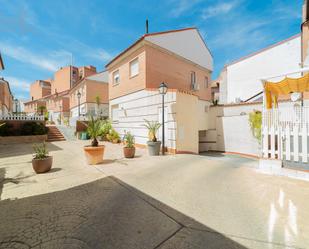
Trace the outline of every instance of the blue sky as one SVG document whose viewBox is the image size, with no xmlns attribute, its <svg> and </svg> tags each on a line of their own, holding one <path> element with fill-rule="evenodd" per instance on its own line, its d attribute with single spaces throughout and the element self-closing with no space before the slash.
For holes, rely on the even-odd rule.
<svg viewBox="0 0 309 249">
<path fill-rule="evenodd" d="M 287 38 L 300 32 L 302 0 L 171 0 L 159 1 L 143 0 L 120 1 L 84 0 L 0 0 L 0 49 L 7 69 L 0 74 L 10 82 L 13 93 L 18 98 L 29 99 L 29 84 L 37 79 L 51 78 L 57 68 L 70 64 L 72 55 L 74 64 L 78 66 L 92 64 L 100 71 L 104 69 L 104 65 L 114 56 L 128 46 L 143 34 L 145 30 L 145 18 L 149 19 L 150 32 L 154 32 L 195 26 L 199 29 L 214 57 L 215 67 L 213 78 L 215 78 L 225 64 L 260 49 Z"/>
</svg>

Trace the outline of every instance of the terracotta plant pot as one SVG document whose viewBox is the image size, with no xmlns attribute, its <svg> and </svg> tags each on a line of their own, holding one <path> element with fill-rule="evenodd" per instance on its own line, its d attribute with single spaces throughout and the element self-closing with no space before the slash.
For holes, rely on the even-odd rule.
<svg viewBox="0 0 309 249">
<path fill-rule="evenodd" d="M 161 142 L 159 141 L 155 142 L 149 141 L 147 143 L 148 147 L 148 151 L 150 156 L 158 156 L 160 154 Z"/>
<path fill-rule="evenodd" d="M 93 165 L 104 162 L 103 161 L 103 158 L 105 146 L 104 145 L 100 145 L 96 147 L 89 146 L 85 146 L 84 149 L 84 151 L 86 156 L 87 162 L 88 164 Z"/>
<path fill-rule="evenodd" d="M 49 156 L 43 159 L 32 159 L 32 163 L 34 171 L 38 174 L 47 172 L 51 169 L 52 165 L 52 156 Z"/>
<path fill-rule="evenodd" d="M 124 157 L 127 158 L 134 158 L 135 154 L 135 147 L 130 148 L 128 147 L 123 147 Z"/>
</svg>

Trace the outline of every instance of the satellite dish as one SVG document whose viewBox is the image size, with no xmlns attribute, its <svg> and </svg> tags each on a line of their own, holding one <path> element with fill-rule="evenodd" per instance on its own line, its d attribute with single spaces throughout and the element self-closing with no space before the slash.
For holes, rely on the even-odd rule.
<svg viewBox="0 0 309 249">
<path fill-rule="evenodd" d="M 295 102 L 301 99 L 301 93 L 297 92 L 295 92 L 291 94 L 291 101 Z"/>
</svg>

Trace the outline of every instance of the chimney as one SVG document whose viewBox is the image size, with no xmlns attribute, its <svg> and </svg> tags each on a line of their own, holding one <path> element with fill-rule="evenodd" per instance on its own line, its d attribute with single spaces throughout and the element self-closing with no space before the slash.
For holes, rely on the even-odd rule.
<svg viewBox="0 0 309 249">
<path fill-rule="evenodd" d="M 146 19 L 146 34 L 150 33 L 149 32 L 149 26 L 148 19 Z"/>
</svg>

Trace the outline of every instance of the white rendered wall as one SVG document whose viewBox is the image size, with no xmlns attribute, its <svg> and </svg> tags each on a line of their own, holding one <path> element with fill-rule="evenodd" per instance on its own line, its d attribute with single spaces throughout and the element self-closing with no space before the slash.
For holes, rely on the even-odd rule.
<svg viewBox="0 0 309 249">
<path fill-rule="evenodd" d="M 200 144 L 200 151 L 216 150 L 237 153 L 259 156 L 260 147 L 258 141 L 252 134 L 249 122 L 249 113 L 256 110 L 262 111 L 262 103 L 252 103 L 250 104 L 246 104 L 226 106 L 219 106 L 210 108 L 209 119 L 209 129 L 206 133 L 206 137 L 203 143 Z"/>
<path fill-rule="evenodd" d="M 175 53 L 203 67 L 213 71 L 213 60 L 212 56 L 210 52 L 199 33 L 196 29 L 188 29 L 190 30 L 185 30 L 177 32 L 173 32 L 161 34 L 146 36 L 145 40 L 149 41 L 159 46 Z"/>
<path fill-rule="evenodd" d="M 258 93 L 262 91 L 262 84 L 260 79 L 268 78 L 273 76 L 280 75 L 299 70 L 300 69 L 301 55 L 301 39 L 299 35 L 297 37 L 283 43 L 272 48 L 266 50 L 248 58 L 227 66 L 227 103 L 235 103 L 237 98 L 244 100 L 248 99 Z"/>
<path fill-rule="evenodd" d="M 135 143 L 146 145 L 148 138 L 148 130 L 143 126 L 145 123 L 144 119 L 151 121 L 160 121 L 161 105 L 162 97 L 155 91 L 142 90 L 110 101 L 110 108 L 114 105 L 119 105 L 119 112 L 118 116 L 119 118 L 118 122 L 113 122 L 113 126 L 116 131 L 120 133 L 121 138 L 124 136 L 125 132 L 131 132 L 135 137 Z M 176 149 L 176 120 L 175 116 L 176 94 L 175 92 L 168 92 L 165 97 L 165 109 L 166 113 L 165 117 L 165 146 L 169 148 Z M 161 140 L 161 134 L 160 131 L 157 135 L 158 139 Z"/>
<path fill-rule="evenodd" d="M 220 78 L 219 93 L 219 104 L 226 104 L 227 102 L 227 71 L 225 67 L 220 74 Z"/>
<path fill-rule="evenodd" d="M 103 116 L 107 116 L 108 118 L 109 112 L 109 105 L 107 104 L 100 104 L 99 109 L 98 111 L 97 108 L 97 104 L 95 103 L 84 103 L 80 105 L 80 114 L 83 115 L 90 114 L 91 111 L 94 111 L 95 115 L 99 110 L 99 115 L 101 112 Z M 73 117 L 78 117 L 78 106 L 75 107 L 70 109 L 70 116 Z"/>
</svg>

